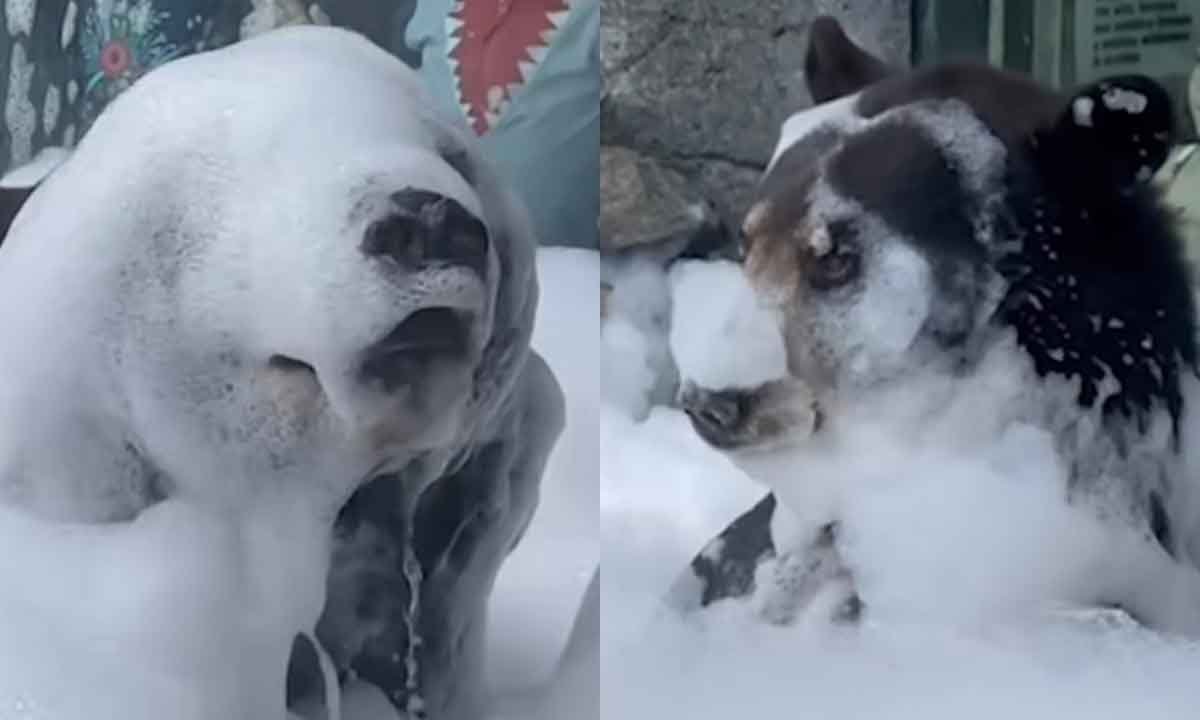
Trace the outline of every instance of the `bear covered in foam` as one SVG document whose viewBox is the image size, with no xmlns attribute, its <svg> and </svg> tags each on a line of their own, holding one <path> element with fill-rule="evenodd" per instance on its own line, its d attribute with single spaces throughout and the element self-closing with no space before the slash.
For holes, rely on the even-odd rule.
<svg viewBox="0 0 1200 720">
<path fill-rule="evenodd" d="M 109 107 L 71 157 L 42 184 L 19 214 L 0 254 L 0 500 L 0 566 L 7 588 L 0 605 L 0 704 L 37 718 L 284 718 L 292 644 L 298 635 L 319 635 L 340 671 L 356 669 L 412 717 L 473 718 L 482 705 L 481 646 L 487 595 L 501 563 L 531 519 L 542 469 L 562 426 L 562 397 L 552 373 L 528 347 L 537 297 L 532 233 L 524 213 L 481 156 L 469 131 L 437 116 L 414 75 L 398 61 L 351 32 L 308 27 L 286 29 L 155 69 Z M 343 614 L 334 600 L 369 591 L 383 610 Z M 397 659 L 395 671 L 355 664 L 381 653 Z M 337 713 L 330 661 L 322 658 L 331 718 Z M 368 525 L 379 539 L 369 548 L 360 541 Z M 353 502 L 368 487 L 372 503 Z M 389 564 L 361 570 L 382 556 Z"/>
</svg>

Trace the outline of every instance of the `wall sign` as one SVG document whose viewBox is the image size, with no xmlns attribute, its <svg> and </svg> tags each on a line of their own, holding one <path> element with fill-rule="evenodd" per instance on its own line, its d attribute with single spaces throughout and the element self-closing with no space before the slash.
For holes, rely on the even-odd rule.
<svg viewBox="0 0 1200 720">
<path fill-rule="evenodd" d="M 1200 45 L 1200 0 L 1091 0 L 1076 3 L 1075 19 L 1076 77 L 1082 80 L 1123 73 L 1139 73 L 1157 77 L 1187 74 L 1197 62 L 1197 50 Z"/>
</svg>

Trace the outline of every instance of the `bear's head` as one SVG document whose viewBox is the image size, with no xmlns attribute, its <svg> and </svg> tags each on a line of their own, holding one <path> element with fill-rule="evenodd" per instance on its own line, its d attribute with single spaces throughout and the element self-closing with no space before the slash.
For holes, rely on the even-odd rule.
<svg viewBox="0 0 1200 720">
<path fill-rule="evenodd" d="M 1016 74 L 976 64 L 947 64 L 906 71 L 891 68 L 850 41 L 835 20 L 814 20 L 804 72 L 817 105 L 789 117 L 742 228 L 745 272 L 761 298 L 779 311 L 790 373 L 821 398 L 860 397 L 896 385 L 916 373 L 968 376 L 981 355 L 1002 336 L 1012 337 L 1038 376 L 1072 383 L 1072 401 L 1105 417 L 1143 426 L 1152 412 L 1166 411 L 1177 424 L 1182 405 L 1180 379 L 1196 366 L 1192 289 L 1175 229 L 1148 182 L 1166 158 L 1173 139 L 1171 100 L 1158 83 L 1141 76 L 1109 77 L 1063 95 Z M 693 412 L 693 420 L 706 440 L 746 445 L 743 412 L 731 405 L 723 412 Z M 757 395 L 749 392 L 739 402 L 753 406 Z"/>
<path fill-rule="evenodd" d="M 140 491 L 132 477 L 154 476 L 162 494 L 192 494 L 235 503 L 285 483 L 327 485 L 338 506 L 361 481 L 432 454 L 435 468 L 470 443 L 475 430 L 499 409 L 526 356 L 536 298 L 532 231 L 510 192 L 482 157 L 470 132 L 440 118 L 413 74 L 384 52 L 346 32 L 300 27 L 166 65 L 138 82 L 101 116 L 72 156 L 33 194 L 13 224 L 0 266 L 5 285 L 5 330 L 29 349 L 3 360 L 11 378 L 22 378 L 4 390 L 9 417 L 22 424 L 23 458 L 35 457 L 41 428 L 78 448 L 72 457 L 92 458 L 94 473 L 78 487 L 58 483 L 47 461 L 25 466 L 48 493 L 88 495 L 72 517 L 112 515 L 84 507 Z"/>
</svg>

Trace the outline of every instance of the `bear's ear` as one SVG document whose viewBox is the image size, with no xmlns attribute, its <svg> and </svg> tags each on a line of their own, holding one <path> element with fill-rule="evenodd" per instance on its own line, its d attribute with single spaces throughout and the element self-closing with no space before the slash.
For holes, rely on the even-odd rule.
<svg viewBox="0 0 1200 720">
<path fill-rule="evenodd" d="M 851 94 L 890 75 L 892 71 L 887 64 L 856 45 L 845 33 L 839 22 L 830 16 L 819 16 L 812 21 L 809 31 L 809 41 L 804 70 L 806 82 L 815 103 L 819 104 Z"/>
<path fill-rule="evenodd" d="M 1125 75 L 1106 78 L 1085 86 L 1076 91 L 1060 115 L 1048 139 L 1056 148 L 1055 155 L 1072 163 L 1079 178 L 1092 182 L 1103 182 L 1123 192 L 1150 181 L 1167 159 L 1175 138 L 1173 105 L 1167 91 L 1153 79 L 1139 75 Z"/>
</svg>

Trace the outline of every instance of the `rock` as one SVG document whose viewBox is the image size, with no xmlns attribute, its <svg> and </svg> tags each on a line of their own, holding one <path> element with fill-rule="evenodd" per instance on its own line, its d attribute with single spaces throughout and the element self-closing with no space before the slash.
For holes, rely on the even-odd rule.
<svg viewBox="0 0 1200 720">
<path fill-rule="evenodd" d="M 677 255 L 693 242 L 717 226 L 717 218 L 709 203 L 690 187 L 688 181 L 679 173 L 664 167 L 652 158 L 626 148 L 604 146 L 601 150 L 601 175 L 600 182 L 602 202 L 599 224 L 601 252 L 619 253 L 635 249 L 662 256 L 665 261 Z"/>
<path fill-rule="evenodd" d="M 716 207 L 726 227 L 737 227 L 759 175 L 773 149 L 779 125 L 787 115 L 812 103 L 801 74 L 809 22 L 820 13 L 836 15 L 856 41 L 894 64 L 906 65 L 910 46 L 909 0 L 804 0 L 764 0 L 753 3 L 733 3 L 726 0 L 605 0 L 601 37 L 605 89 L 602 101 L 602 143 L 635 150 L 678 172 Z"/>
<path fill-rule="evenodd" d="M 604 0 L 600 37 L 604 85 L 601 103 L 601 249 L 613 262 L 609 267 L 626 269 L 644 258 L 665 263 L 680 256 L 729 255 L 735 248 L 734 235 L 775 144 L 779 126 L 788 115 L 813 103 L 801 76 L 809 23 L 819 14 L 834 14 L 860 44 L 896 65 L 907 65 L 910 43 L 909 0 L 762 0 L 752 3 L 723 0 Z M 660 349 L 662 329 L 643 318 L 639 328 L 649 342 L 647 365 L 656 368 L 648 397 L 649 404 L 670 404 L 678 383 L 678 371 L 668 349 Z M 602 289 L 602 314 L 608 326 L 628 313 L 626 282 L 618 282 L 616 270 Z"/>
<path fill-rule="evenodd" d="M 679 382 L 678 368 L 671 353 L 669 338 L 673 299 L 668 275 L 661 260 L 640 255 L 609 255 L 604 256 L 601 263 L 602 311 L 601 337 L 606 359 L 604 384 L 607 399 L 613 400 L 635 420 L 644 420 L 652 406 L 673 404 Z"/>
</svg>

